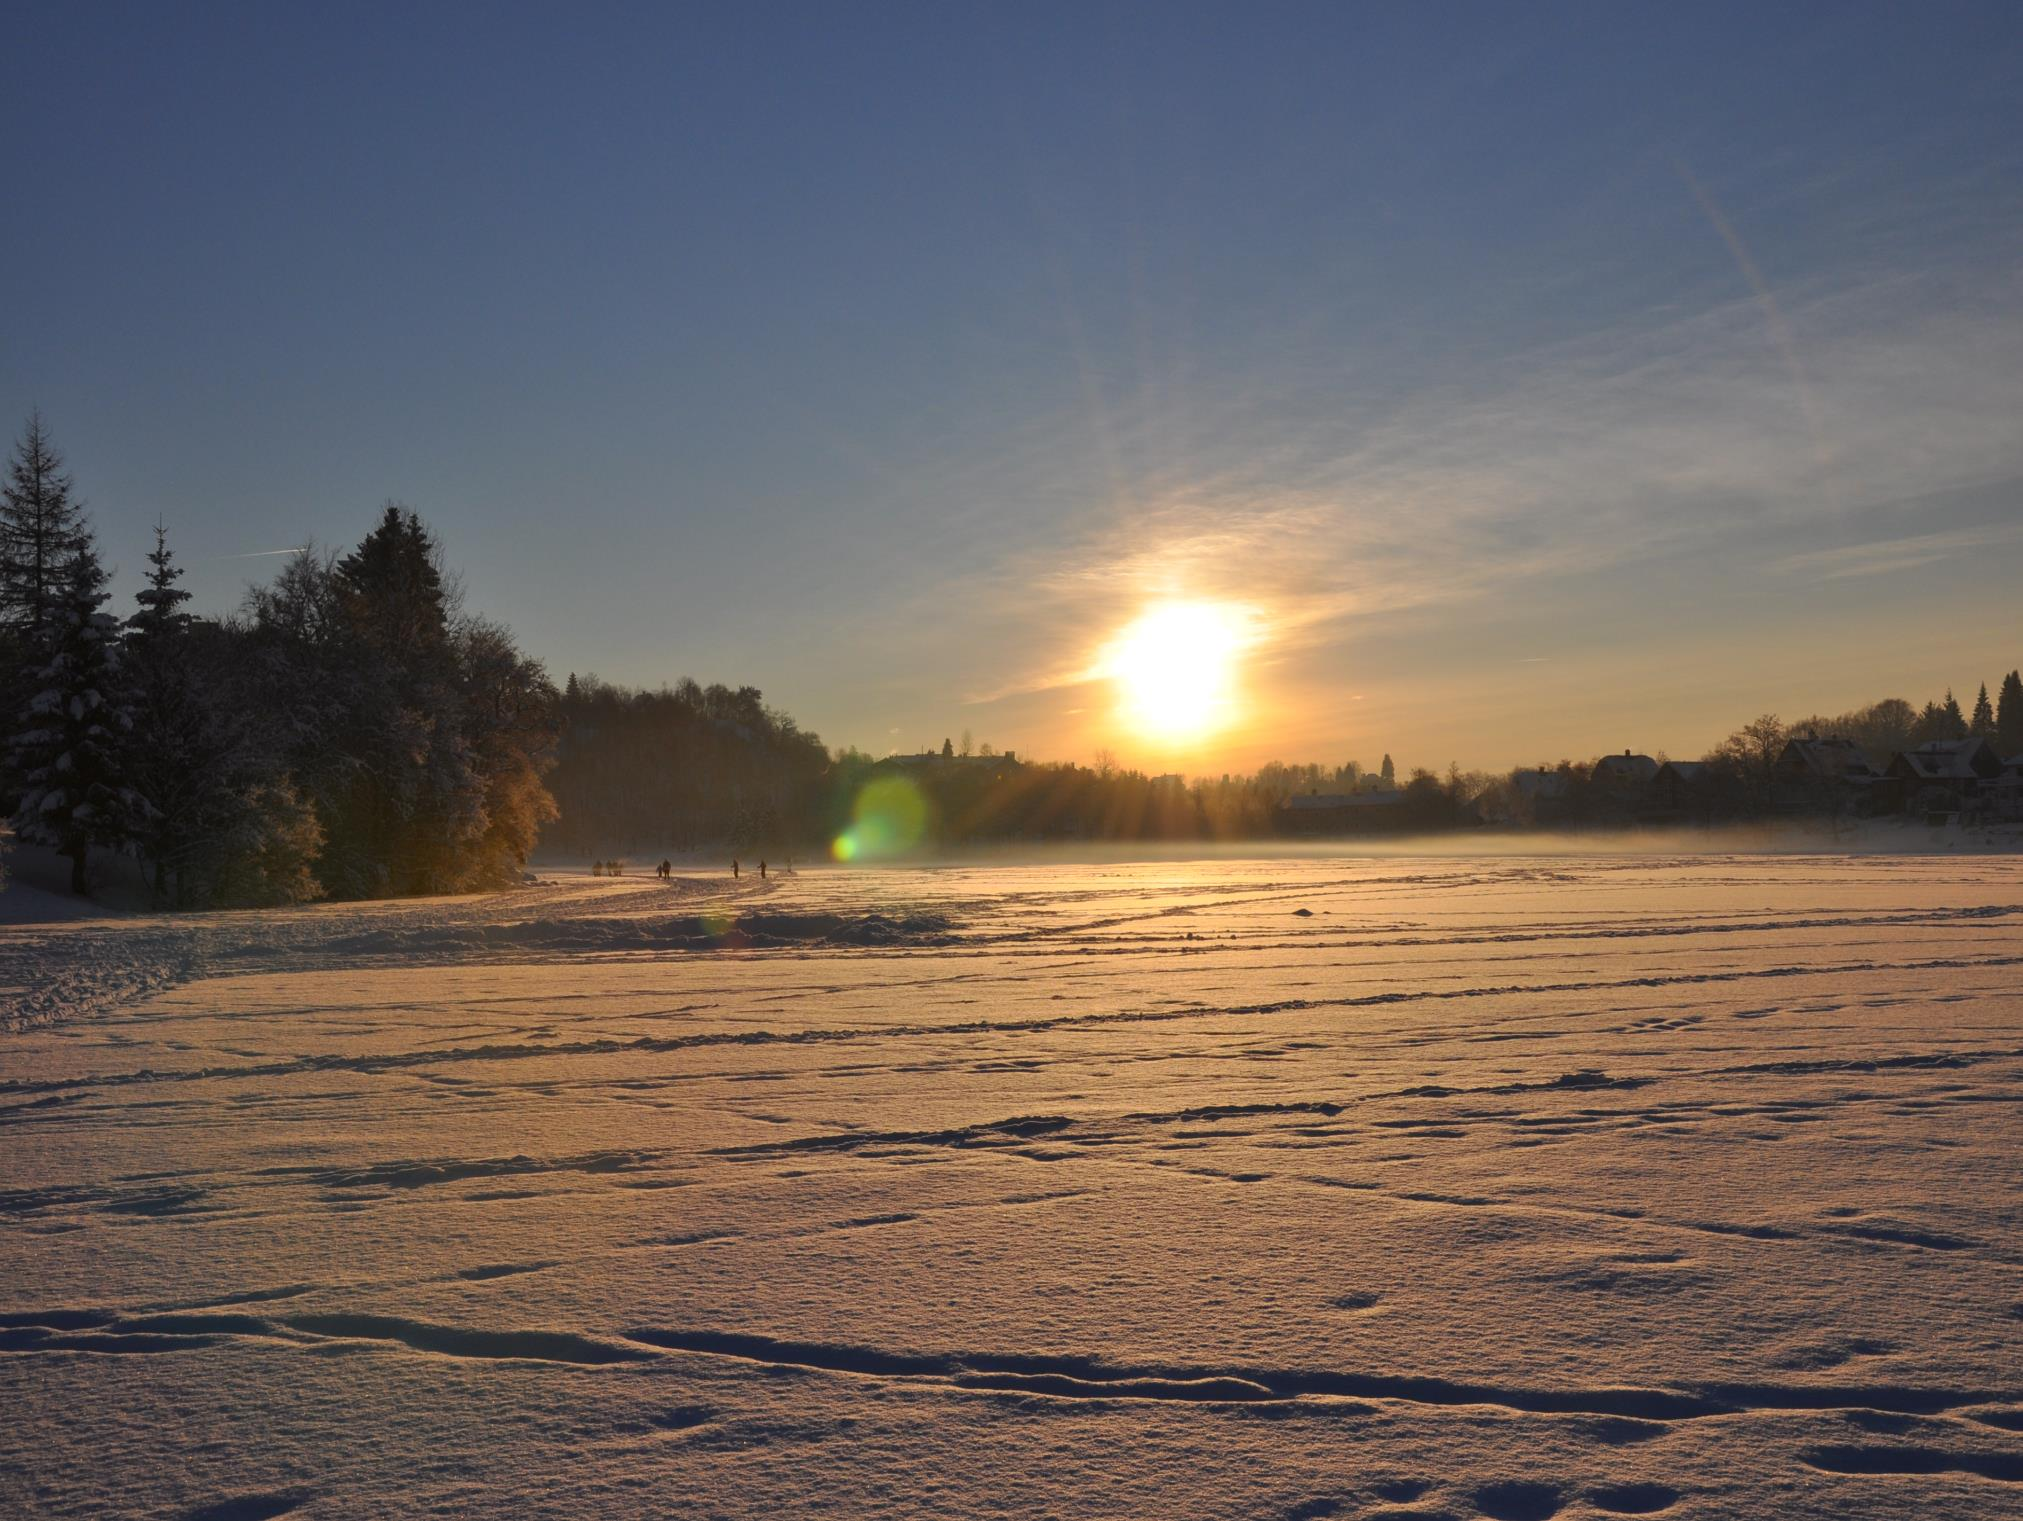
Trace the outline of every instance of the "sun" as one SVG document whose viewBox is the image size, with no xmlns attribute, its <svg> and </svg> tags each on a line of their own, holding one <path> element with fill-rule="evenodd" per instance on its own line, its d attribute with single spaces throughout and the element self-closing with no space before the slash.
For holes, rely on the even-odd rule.
<svg viewBox="0 0 2023 1521">
<path fill-rule="evenodd" d="M 1169 743 L 1200 739 L 1226 726 L 1235 715 L 1237 659 L 1250 640 L 1242 611 L 1220 603 L 1171 602 L 1153 606 L 1118 634 L 1098 668 L 1117 684 L 1122 720 L 1140 734 Z"/>
</svg>

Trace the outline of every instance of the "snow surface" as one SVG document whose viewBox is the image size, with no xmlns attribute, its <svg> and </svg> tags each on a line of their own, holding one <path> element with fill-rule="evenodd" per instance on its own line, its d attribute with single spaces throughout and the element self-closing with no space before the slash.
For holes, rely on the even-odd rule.
<svg viewBox="0 0 2023 1521">
<path fill-rule="evenodd" d="M 1737 857 L 1246 861 L 811 872 L 776 881 L 570 877 L 496 897 L 0 927 L 0 986 L 16 1026 L 0 1055 L 0 1514 L 552 1516 L 1873 1517 L 2023 1516 L 2023 858 Z"/>
</svg>

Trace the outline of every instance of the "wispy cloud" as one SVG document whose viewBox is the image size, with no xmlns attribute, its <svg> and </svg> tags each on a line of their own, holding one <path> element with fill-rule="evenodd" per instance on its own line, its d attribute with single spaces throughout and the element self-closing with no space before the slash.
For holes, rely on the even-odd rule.
<svg viewBox="0 0 2023 1521">
<path fill-rule="evenodd" d="M 1256 610 L 1267 651 L 1290 652 L 1339 640 L 1357 628 L 1431 604 L 1529 598 L 1542 578 L 1589 574 L 1698 551 L 1775 560 L 1796 533 L 1843 534 L 1935 493 L 2023 475 L 2023 324 L 2016 276 L 1891 278 L 1783 299 L 1779 333 L 1769 335 L 1755 294 L 1686 316 L 1668 314 L 1487 362 L 1380 407 L 1336 400 L 1309 375 L 1281 377 L 1212 406 L 1193 403 L 1184 429 L 1154 406 L 1106 416 L 1107 455 L 1140 462 L 1122 490 L 961 582 L 961 603 L 979 618 L 1015 605 L 1021 633 L 971 699 L 983 702 L 1083 681 L 1095 638 L 1159 596 L 1217 597 Z M 1820 576 L 1878 574 L 1995 541 L 1965 530 L 1895 539 L 1888 545 L 1785 557 L 1790 570 Z M 1028 466 L 1014 486 L 1027 499 L 1066 496 L 1072 484 Z M 1793 387 L 1793 351 L 1804 351 L 1805 395 Z"/>
<path fill-rule="evenodd" d="M 2010 523 L 1880 540 L 1788 555 L 1775 563 L 1775 569 L 1824 581 L 1890 574 L 1946 560 L 1965 551 L 2023 540 L 2023 523 Z"/>
</svg>

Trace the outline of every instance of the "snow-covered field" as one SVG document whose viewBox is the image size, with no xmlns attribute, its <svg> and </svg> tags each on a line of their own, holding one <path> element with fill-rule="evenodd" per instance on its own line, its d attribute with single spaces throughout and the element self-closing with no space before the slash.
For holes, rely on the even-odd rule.
<svg viewBox="0 0 2023 1521">
<path fill-rule="evenodd" d="M 777 882 L 570 876 L 494 898 L 0 928 L 0 1187 L 0 1512 L 10 1515 L 459 1516 L 1988 1517 L 2023 1514 L 2023 857 L 1295 860 L 809 872 Z"/>
</svg>

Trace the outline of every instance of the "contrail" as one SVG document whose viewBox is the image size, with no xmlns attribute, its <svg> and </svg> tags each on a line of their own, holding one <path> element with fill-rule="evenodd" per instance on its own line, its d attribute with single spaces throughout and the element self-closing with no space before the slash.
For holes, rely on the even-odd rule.
<svg viewBox="0 0 2023 1521">
<path fill-rule="evenodd" d="M 1767 327 L 1792 382 L 1799 408 L 1809 429 L 1821 475 L 1821 489 L 1831 495 L 1827 477 L 1830 468 L 1819 409 L 1791 332 L 1763 275 L 1738 234 L 1711 195 L 1680 158 L 1673 157 L 1674 167 L 1719 236 L 1723 239 L 1764 314 Z"/>
<path fill-rule="evenodd" d="M 221 560 L 230 560 L 300 554 L 306 552 L 309 546 L 305 545 L 289 548 L 250 552 L 216 557 Z"/>
</svg>

